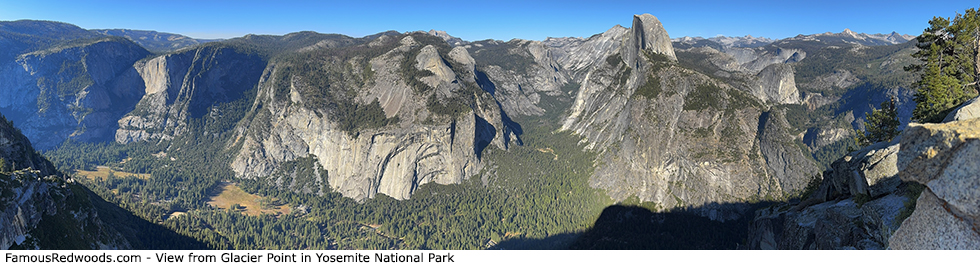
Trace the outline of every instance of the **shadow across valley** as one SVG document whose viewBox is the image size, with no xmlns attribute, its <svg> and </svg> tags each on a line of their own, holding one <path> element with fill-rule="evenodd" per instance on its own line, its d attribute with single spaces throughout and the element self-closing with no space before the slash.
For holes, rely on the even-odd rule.
<svg viewBox="0 0 980 265">
<path fill-rule="evenodd" d="M 591 228 L 581 233 L 568 233 L 555 235 L 544 238 L 513 238 L 505 240 L 496 245 L 491 249 L 579 249 L 586 250 L 621 249 L 626 250 L 641 249 L 664 250 L 704 250 L 727 249 L 746 249 L 749 226 L 756 210 L 772 205 L 775 202 L 761 202 L 757 203 L 716 204 L 708 207 L 715 209 L 722 207 L 729 209 L 740 209 L 741 214 L 739 218 L 722 222 L 697 214 L 713 211 L 706 208 L 677 209 L 671 212 L 654 212 L 641 206 L 615 205 L 606 207 Z"/>
<path fill-rule="evenodd" d="M 91 191 L 87 188 L 80 185 L 85 190 L 98 214 L 98 216 L 105 224 L 118 232 L 130 245 L 132 249 L 143 250 L 164 250 L 168 249 L 181 250 L 198 250 L 213 249 L 206 244 L 193 238 L 179 234 L 161 225 L 147 221 L 116 205 L 103 199 L 98 195 Z"/>
</svg>

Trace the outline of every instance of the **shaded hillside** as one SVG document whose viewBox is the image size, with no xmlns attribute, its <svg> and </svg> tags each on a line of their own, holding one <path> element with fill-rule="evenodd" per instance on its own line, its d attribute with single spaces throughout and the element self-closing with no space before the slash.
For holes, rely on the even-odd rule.
<svg viewBox="0 0 980 265">
<path fill-rule="evenodd" d="M 681 211 L 675 212 L 652 212 L 644 207 L 614 205 L 606 208 L 599 217 L 591 228 L 584 232 L 568 249 L 589 249 L 598 250 L 629 249 L 638 250 L 642 249 L 665 250 L 704 250 L 737 249 L 741 248 L 748 234 L 747 227 L 750 219 L 745 218 L 723 222 L 716 221 L 690 212 Z"/>
<path fill-rule="evenodd" d="M 585 250 L 723 250 L 746 249 L 750 230 L 751 216 L 725 221 L 712 220 L 696 213 L 716 209 L 726 209 L 739 208 L 750 212 L 773 204 L 773 202 L 743 203 L 736 205 L 715 206 L 704 209 L 679 209 L 667 212 L 653 211 L 649 202 L 638 205 L 633 201 L 606 207 L 588 229 L 581 232 L 550 235 L 543 238 L 535 238 L 523 237 L 507 239 L 495 245 L 490 249 L 562 249 Z"/>
<path fill-rule="evenodd" d="M 106 202 L 84 187 L 55 169 L 49 161 L 34 151 L 27 139 L 0 114 L 0 185 L 4 189 L 0 198 L 0 222 L 7 224 L 1 227 L 4 235 L 0 239 L 0 247 L 7 249 L 202 249 L 208 246 L 193 239 L 179 235 L 165 228 L 138 218 L 116 205 Z"/>
<path fill-rule="evenodd" d="M 97 35 L 70 25 L 52 22 L 28 21 L 0 22 L 0 34 L 5 34 L 4 41 L 31 44 L 27 46 L 4 46 L 3 52 L 12 52 L 10 57 L 0 59 L 0 110 L 10 119 L 18 122 L 25 135 L 34 141 L 34 145 L 42 150 L 48 150 L 71 138 L 78 140 L 99 142 L 113 139 L 109 135 L 115 131 L 116 123 L 121 116 L 132 109 L 143 93 L 143 82 L 133 67 L 133 63 L 151 54 L 137 44 L 122 38 Z M 75 39 L 64 39 L 73 35 Z"/>
</svg>

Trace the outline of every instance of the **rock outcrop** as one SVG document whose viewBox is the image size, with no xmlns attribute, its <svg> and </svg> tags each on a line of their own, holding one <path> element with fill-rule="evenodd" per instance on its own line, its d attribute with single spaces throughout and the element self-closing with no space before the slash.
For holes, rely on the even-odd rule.
<svg viewBox="0 0 980 265">
<path fill-rule="evenodd" d="M 885 249 L 889 244 L 891 236 L 901 226 L 901 212 L 905 210 L 916 193 L 898 179 L 896 165 L 900 141 L 896 140 L 890 143 L 879 143 L 854 152 L 834 162 L 831 169 L 824 171 L 822 181 L 809 183 L 809 193 L 801 202 L 776 204 L 758 211 L 750 226 L 748 248 L 755 249 Z"/>
<path fill-rule="evenodd" d="M 902 148 L 898 157 L 899 177 L 904 181 L 912 181 L 924 184 L 927 188 L 918 199 L 915 210 L 895 233 L 891 239 L 889 247 L 893 249 L 980 249 L 980 193 L 980 159 L 980 118 L 941 124 L 910 124 L 902 134 Z"/>
<path fill-rule="evenodd" d="M 824 173 L 822 182 L 802 202 L 777 204 L 759 211 L 750 227 L 749 247 L 757 249 L 903 249 L 980 249 L 980 236 L 977 225 L 980 220 L 980 193 L 979 161 L 980 153 L 980 118 L 941 124 L 911 124 L 898 138 L 889 143 L 878 143 L 852 153 L 833 163 L 832 168 Z"/>
<path fill-rule="evenodd" d="M 779 189 L 785 192 L 789 193 L 803 190 L 809 180 L 820 171 L 809 156 L 801 151 L 796 138 L 788 133 L 789 125 L 785 119 L 785 114 L 777 110 L 760 114 L 758 138 L 761 156 L 765 159 L 769 174 L 777 180 Z"/>
<path fill-rule="evenodd" d="M 980 97 L 969 100 L 964 103 L 959 107 L 958 107 L 951 112 L 944 118 L 943 122 L 962 121 L 971 119 L 980 118 Z"/>
<path fill-rule="evenodd" d="M 637 67 L 637 58 L 641 56 L 641 52 L 645 50 L 649 52 L 658 53 L 664 55 L 672 60 L 677 60 L 668 34 L 659 20 L 655 16 L 648 14 L 634 15 L 631 29 L 631 34 L 627 35 L 623 50 L 623 59 L 632 67 Z"/>
<path fill-rule="evenodd" d="M 753 91 L 753 95 L 767 103 L 776 104 L 797 104 L 801 103 L 800 95 L 795 82 L 795 73 L 790 65 L 784 64 L 775 64 L 765 67 L 757 76 L 757 89 Z"/>
<path fill-rule="evenodd" d="M 895 191 L 901 183 L 898 177 L 897 160 L 900 145 L 898 138 L 889 143 L 877 143 L 842 158 L 834 162 L 829 170 L 824 173 L 824 180 L 807 203 L 811 203 L 815 200 L 820 201 L 830 201 L 860 195 L 876 198 Z"/>
<path fill-rule="evenodd" d="M 0 194 L 0 242 L 0 248 L 5 250 L 10 248 L 29 249 L 56 247 L 77 249 L 84 248 L 94 249 L 107 248 L 128 248 L 129 243 L 117 232 L 102 222 L 97 213 L 92 207 L 87 193 L 78 191 L 84 189 L 58 172 L 51 163 L 36 153 L 27 139 L 2 116 L 0 116 Z"/>
<path fill-rule="evenodd" d="M 884 249 L 888 244 L 889 236 L 900 226 L 897 217 L 908 198 L 898 195 L 890 194 L 876 200 L 860 204 L 851 199 L 836 201 L 830 201 L 810 206 L 801 211 L 793 210 L 789 207 L 779 205 L 759 210 L 749 229 L 749 249 L 868 249 Z"/>
</svg>

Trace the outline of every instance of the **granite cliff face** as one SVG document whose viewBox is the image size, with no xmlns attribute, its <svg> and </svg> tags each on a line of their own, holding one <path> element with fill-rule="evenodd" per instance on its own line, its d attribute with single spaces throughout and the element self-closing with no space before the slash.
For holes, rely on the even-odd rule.
<svg viewBox="0 0 980 265">
<path fill-rule="evenodd" d="M 811 161 L 794 143 L 797 139 L 786 132 L 789 128 L 781 114 L 778 119 L 765 119 L 772 114 L 767 104 L 791 103 L 798 100 L 791 72 L 774 68 L 766 78 L 776 80 L 773 88 L 742 86 L 736 87 L 679 65 L 672 48 L 651 44 L 650 40 L 670 39 L 651 15 L 635 16 L 633 30 L 615 28 L 586 40 L 566 39 L 548 41 L 556 48 L 559 62 L 564 62 L 573 80 L 582 85 L 561 128 L 586 137 L 586 148 L 600 152 L 599 165 L 591 182 L 593 186 L 604 189 L 613 199 L 622 200 L 635 195 L 642 201 L 654 202 L 663 209 L 680 208 L 696 208 L 702 210 L 701 214 L 716 220 L 739 219 L 742 210 L 719 205 L 728 202 L 743 202 L 764 197 L 777 198 L 800 191 L 816 171 Z M 579 50 L 602 55 L 606 58 L 598 60 L 582 57 Z M 758 93 L 764 89 L 775 91 Z"/>
<path fill-rule="evenodd" d="M 115 141 L 123 144 L 132 142 L 168 140 L 187 131 L 187 122 L 192 118 L 200 118 L 206 115 L 221 115 L 212 111 L 213 106 L 233 101 L 245 96 L 244 92 L 254 88 L 264 66 L 264 61 L 257 55 L 240 53 L 233 48 L 214 45 L 202 47 L 173 54 L 164 55 L 137 62 L 132 66 L 139 75 L 140 80 L 138 85 L 130 88 L 143 88 L 142 97 L 132 109 L 117 121 L 119 127 L 115 132 Z"/>
<path fill-rule="evenodd" d="M 56 46 L 41 50 L 17 55 L 13 61 L 0 61 L 0 109 L 14 120 L 31 120 L 20 125 L 25 135 L 35 140 L 35 145 L 42 149 L 51 149 L 69 138 L 84 141 L 105 141 L 108 131 L 114 131 L 116 120 L 131 109 L 142 93 L 131 89 L 140 85 L 133 63 L 149 54 L 146 50 L 127 40 L 115 38 L 100 38 Z"/>
<path fill-rule="evenodd" d="M 232 145 L 242 144 L 231 167 L 244 178 L 261 178 L 271 175 L 281 163 L 307 157 L 315 157 L 328 176 L 318 176 L 320 182 L 327 181 L 331 189 L 358 200 L 372 198 L 379 192 L 397 199 L 407 199 L 419 185 L 431 182 L 443 184 L 457 183 L 474 174 L 481 168 L 480 153 L 490 144 L 505 151 L 509 144 L 519 143 L 519 139 L 509 126 L 507 116 L 493 96 L 477 87 L 473 60 L 464 47 L 451 49 L 431 44 L 432 39 L 416 41 L 426 35 L 414 34 L 395 38 L 378 39 L 362 46 L 375 46 L 381 53 L 377 57 L 343 61 L 336 56 L 306 60 L 273 62 L 266 69 L 260 82 L 256 102 L 250 111 L 256 117 L 239 125 L 240 135 Z M 371 78 L 363 78 L 362 73 L 335 72 L 339 78 L 328 81 L 327 87 L 343 89 L 326 91 L 336 99 L 367 108 L 376 103 L 387 124 L 374 128 L 366 128 L 355 131 L 345 130 L 339 122 L 346 113 L 329 105 L 317 105 L 312 91 L 322 91 L 323 86 L 303 75 L 288 72 L 299 64 L 316 64 L 332 71 L 338 65 L 372 72 Z M 441 108 L 454 101 L 469 101 L 458 113 L 441 113 Z M 403 75 L 401 71 L 422 71 L 430 73 L 417 76 Z M 325 192 L 314 188 L 311 192 Z"/>
<path fill-rule="evenodd" d="M 634 15 L 630 34 L 626 35 L 625 45 L 627 46 L 623 51 L 623 59 L 631 67 L 638 67 L 638 61 L 641 51 L 646 50 L 653 53 L 661 54 L 672 60 L 678 59 L 674 53 L 669 36 L 661 23 L 655 16 L 648 14 Z"/>
<path fill-rule="evenodd" d="M 813 161 L 798 145 L 799 137 L 789 134 L 790 126 L 785 119 L 785 114 L 777 108 L 760 116 L 758 138 L 761 156 L 765 159 L 769 175 L 778 180 L 779 187 L 785 192 L 789 193 L 803 190 L 807 184 L 819 171 Z"/>
<path fill-rule="evenodd" d="M 480 67 L 475 73 L 476 80 L 480 87 L 495 97 L 500 103 L 504 111 L 512 115 L 535 116 L 559 116 L 564 110 L 546 102 L 551 99 L 569 102 L 571 98 L 570 89 L 566 85 L 572 82 L 565 65 L 556 58 L 559 52 L 542 42 L 522 40 L 514 40 L 505 43 L 491 40 L 472 43 L 461 47 L 471 52 L 474 64 Z"/>
<path fill-rule="evenodd" d="M 592 186 L 603 188 L 613 199 L 622 200 L 634 195 L 643 201 L 652 201 L 664 209 L 694 207 L 704 210 L 704 214 L 714 219 L 733 219 L 738 217 L 738 209 L 714 209 L 715 203 L 744 201 L 751 197 L 782 196 L 784 191 L 766 168 L 766 162 L 760 154 L 760 142 L 757 137 L 758 119 L 762 113 L 761 106 L 746 94 L 688 71 L 671 67 L 663 70 L 654 78 L 649 78 L 646 82 L 658 82 L 662 89 L 660 97 L 618 96 L 636 94 L 628 92 L 608 93 L 613 98 L 600 106 L 587 118 L 597 123 L 572 129 L 586 137 L 594 150 L 601 150 L 599 165 L 591 182 Z M 701 104 L 697 97 L 705 97 L 713 103 Z M 606 116 L 616 118 L 603 121 Z"/>
<path fill-rule="evenodd" d="M 752 94 L 765 102 L 773 104 L 797 104 L 801 103 L 800 94 L 796 86 L 794 72 L 791 66 L 784 64 L 772 64 L 764 68 L 758 73 L 755 86 L 758 88 L 752 90 Z"/>
</svg>

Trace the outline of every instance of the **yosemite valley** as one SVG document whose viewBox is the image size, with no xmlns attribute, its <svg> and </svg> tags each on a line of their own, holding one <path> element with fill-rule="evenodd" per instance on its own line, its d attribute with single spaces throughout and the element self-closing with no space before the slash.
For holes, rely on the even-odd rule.
<svg viewBox="0 0 980 265">
<path fill-rule="evenodd" d="M 590 37 L 465 41 L 442 31 L 384 32 L 362 37 L 306 32 L 207 40 L 151 31 L 86 29 L 60 22 L 25 20 L 0 22 L 0 159 L 0 176 L 5 182 L 1 210 L 3 248 L 16 249 L 563 249 L 643 248 L 666 249 L 883 249 L 895 244 L 888 239 L 911 214 L 923 186 L 898 175 L 903 163 L 897 141 L 864 147 L 854 140 L 865 132 L 869 115 L 886 101 L 893 104 L 901 130 L 911 127 L 917 75 L 903 69 L 918 62 L 915 36 L 897 34 L 823 33 L 776 40 L 750 37 L 672 38 L 657 17 L 645 13 Z"/>
</svg>

